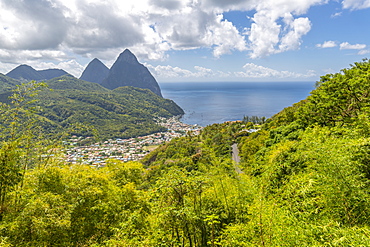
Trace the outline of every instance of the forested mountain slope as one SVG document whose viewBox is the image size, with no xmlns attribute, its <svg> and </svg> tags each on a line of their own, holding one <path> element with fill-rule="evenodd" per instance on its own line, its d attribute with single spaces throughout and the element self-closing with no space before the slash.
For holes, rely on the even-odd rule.
<svg viewBox="0 0 370 247">
<path fill-rule="evenodd" d="M 131 162 L 127 163 L 111 160 L 105 168 L 95 169 L 81 165 L 65 165 L 57 156 L 56 149 L 43 144 L 47 141 L 36 136 L 32 146 L 26 144 L 28 139 L 19 131 L 19 138 L 10 139 L 0 147 L 0 160 L 4 165 L 0 171 L 1 187 L 0 194 L 1 202 L 0 223 L 1 243 L 8 246 L 236 246 L 370 246 L 370 129 L 369 114 L 370 62 L 365 60 L 336 74 L 324 76 L 308 98 L 282 111 L 260 125 L 248 122 L 236 122 L 210 125 L 205 128 L 200 135 L 188 135 L 161 146 L 143 159 L 141 163 Z M 231 158 L 231 145 L 238 143 L 241 159 L 238 169 Z M 45 155 L 49 149 L 56 153 Z M 35 155 L 34 149 L 41 150 Z"/>
<path fill-rule="evenodd" d="M 154 119 L 158 117 L 168 117 L 184 114 L 183 110 L 172 101 L 158 96 L 149 90 L 131 87 L 124 87 L 113 90 L 106 89 L 98 84 L 80 80 L 70 75 L 65 75 L 45 82 L 50 90 L 46 88 L 39 93 L 37 105 L 42 110 L 38 113 L 42 118 L 39 123 L 43 126 L 45 130 L 49 132 L 62 131 L 67 127 L 77 123 L 86 125 L 92 131 L 73 132 L 73 134 L 84 135 L 91 135 L 94 128 L 102 139 L 135 137 L 165 130 L 164 128 L 156 124 Z M 4 76 L 0 79 L 4 89 L 2 95 L 0 92 L 0 99 L 4 102 L 9 102 L 8 98 L 11 93 L 9 89 L 14 88 L 13 81 Z"/>
<path fill-rule="evenodd" d="M 124 86 L 131 86 L 150 90 L 154 93 L 161 97 L 162 97 L 161 90 L 156 80 L 147 68 L 143 64 L 139 63 L 135 55 L 129 50 L 125 49 L 118 57 L 110 69 L 108 74 L 106 78 L 102 81 L 101 85 L 109 89 L 113 89 Z"/>
<path fill-rule="evenodd" d="M 174 222 L 172 230 L 168 229 L 168 237 L 180 230 L 184 234 L 175 241 L 185 240 L 188 246 L 203 241 L 207 237 L 209 242 L 216 235 L 214 242 L 224 246 L 370 246 L 370 192 L 370 65 L 369 60 L 365 60 L 337 73 L 323 76 L 315 89 L 308 98 L 278 113 L 261 126 L 253 127 L 251 123 L 228 123 L 206 127 L 200 136 L 184 138 L 171 143 L 153 152 L 143 161 L 153 172 L 161 177 L 168 176 L 169 185 L 175 194 L 168 196 L 173 202 L 167 205 L 174 215 L 182 211 L 183 218 L 171 218 Z M 231 144 L 237 142 L 240 150 L 242 174 L 238 174 L 237 170 L 230 160 L 231 154 Z M 257 132 L 250 133 L 245 129 L 260 128 Z M 177 191 L 183 191 L 180 199 Z M 184 176 L 180 179 L 173 174 Z M 177 178 L 176 183 L 169 178 Z M 190 231 L 191 239 L 186 233 Z M 172 203 L 181 200 L 180 204 Z M 200 219 L 206 222 L 202 225 Z"/>
<path fill-rule="evenodd" d="M 20 82 L 16 80 L 4 75 L 0 73 L 0 91 L 3 92 L 10 91 L 10 90 L 15 88 L 16 85 L 20 84 Z"/>
<path fill-rule="evenodd" d="M 109 68 L 104 65 L 99 59 L 95 58 L 87 65 L 80 78 L 82 80 L 93 82 L 101 84 L 104 79 L 108 76 L 109 72 Z"/>
<path fill-rule="evenodd" d="M 35 81 L 49 80 L 53 78 L 68 74 L 67 72 L 61 69 L 54 69 L 36 70 L 30 66 L 26 65 L 20 65 L 15 68 L 6 74 L 7 76 L 17 80 L 26 81 L 37 80 Z"/>
</svg>

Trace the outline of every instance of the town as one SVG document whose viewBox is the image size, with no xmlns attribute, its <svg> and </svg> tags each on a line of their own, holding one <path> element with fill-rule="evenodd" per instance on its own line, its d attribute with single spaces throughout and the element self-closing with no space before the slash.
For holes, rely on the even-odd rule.
<svg viewBox="0 0 370 247">
<path fill-rule="evenodd" d="M 197 135 L 201 132 L 202 127 L 198 125 L 191 125 L 180 122 L 176 116 L 168 119 L 163 118 L 157 119 L 157 123 L 167 128 L 167 132 L 161 132 L 139 137 L 126 139 L 112 139 L 102 142 L 94 143 L 90 145 L 78 145 L 92 137 L 73 136 L 69 141 L 64 143 L 67 145 L 65 159 L 69 162 L 75 164 L 87 164 L 96 167 L 103 167 L 108 159 L 117 159 L 125 162 L 130 161 L 138 161 L 161 144 L 171 141 L 172 139 L 184 136 L 188 134 Z"/>
</svg>

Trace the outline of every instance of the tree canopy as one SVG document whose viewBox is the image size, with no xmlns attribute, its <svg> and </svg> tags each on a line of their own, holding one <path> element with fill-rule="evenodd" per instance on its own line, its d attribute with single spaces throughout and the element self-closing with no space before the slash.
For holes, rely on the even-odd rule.
<svg viewBox="0 0 370 247">
<path fill-rule="evenodd" d="M 12 97 L 13 101 L 2 105 L 3 112 L 10 112 L 1 116 L 3 127 L 0 151 L 0 246 L 213 246 L 370 246 L 370 131 L 368 102 L 370 83 L 368 71 L 370 64 L 368 60 L 364 60 L 339 73 L 324 76 L 308 98 L 289 107 L 262 123 L 245 122 L 256 118 L 247 118 L 243 121 L 209 125 L 198 135 L 191 134 L 174 140 L 159 147 L 139 162 L 123 162 L 111 159 L 105 167 L 97 169 L 86 165 L 68 165 L 60 157 L 57 142 L 39 134 L 38 129 L 26 127 L 36 125 L 30 112 L 37 110 L 33 101 L 24 100 L 27 95 Z M 232 150 L 231 145 L 238 144 L 241 161 L 237 163 L 231 159 Z M 19 113 L 30 118 L 18 118 Z M 33 91 L 38 89 L 38 85 L 33 85 Z"/>
</svg>

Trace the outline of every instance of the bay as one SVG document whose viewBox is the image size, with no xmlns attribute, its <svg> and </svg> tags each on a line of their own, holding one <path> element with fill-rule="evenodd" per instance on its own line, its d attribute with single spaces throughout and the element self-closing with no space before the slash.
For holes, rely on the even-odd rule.
<svg viewBox="0 0 370 247">
<path fill-rule="evenodd" d="M 173 100 L 185 111 L 185 115 L 182 117 L 181 121 L 188 124 L 197 124 L 201 126 L 206 126 L 215 123 L 220 123 L 228 121 L 242 120 L 244 116 L 249 116 L 270 117 L 287 107 L 306 98 L 314 88 L 315 82 L 185 82 L 181 83 L 177 82 L 175 83 L 160 83 L 163 97 Z"/>
</svg>

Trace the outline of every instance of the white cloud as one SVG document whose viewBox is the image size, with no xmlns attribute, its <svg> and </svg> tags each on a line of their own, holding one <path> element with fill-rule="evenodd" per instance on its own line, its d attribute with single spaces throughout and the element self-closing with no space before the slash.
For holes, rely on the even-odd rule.
<svg viewBox="0 0 370 247">
<path fill-rule="evenodd" d="M 184 1 L 178 0 L 150 0 L 149 3 L 157 7 L 169 10 L 175 10 L 180 8 L 183 7 Z"/>
<path fill-rule="evenodd" d="M 358 55 L 365 55 L 370 53 L 370 50 L 362 50 L 358 52 Z"/>
<path fill-rule="evenodd" d="M 361 50 L 366 48 L 366 45 L 364 44 L 355 44 L 353 45 L 348 43 L 348 42 L 344 42 L 340 44 L 340 49 L 342 50 L 346 49 Z"/>
<path fill-rule="evenodd" d="M 370 8 L 370 0 L 343 0 L 342 4 L 344 9 L 348 9 L 355 10 L 361 9 Z"/>
<path fill-rule="evenodd" d="M 236 50 L 243 51 L 247 49 L 245 39 L 239 34 L 238 30 L 234 27 L 232 23 L 226 20 L 222 21 L 223 16 L 218 14 L 217 19 L 218 25 L 215 25 L 214 28 L 208 31 L 208 43 L 216 45 L 213 53 L 215 57 L 220 57 L 221 55 L 230 53 L 232 50 Z"/>
<path fill-rule="evenodd" d="M 6 63 L 0 62 L 0 73 L 4 74 L 4 75 L 9 72 L 17 66 L 20 64 L 16 64 Z"/>
<path fill-rule="evenodd" d="M 250 58 L 258 58 L 290 50 L 298 49 L 301 44 L 301 38 L 311 30 L 311 21 L 305 17 L 294 18 L 295 15 L 301 15 L 307 12 L 309 8 L 315 5 L 326 3 L 326 0 L 302 0 L 298 1 L 294 0 L 277 1 L 273 0 L 265 0 L 263 1 L 259 1 L 255 9 L 257 11 L 252 18 L 253 22 L 250 29 L 250 33 L 249 37 L 251 53 L 250 54 Z"/>
<path fill-rule="evenodd" d="M 333 14 L 332 13 L 331 18 L 333 18 L 340 17 L 342 14 L 342 12 L 338 12 Z"/>
<path fill-rule="evenodd" d="M 279 41 L 279 37 L 281 26 L 276 23 L 276 19 L 272 18 L 267 11 L 260 11 L 255 14 L 253 18 L 252 18 L 254 22 L 251 26 L 249 39 L 251 43 L 251 48 L 252 50 L 251 57 L 254 58 L 265 56 L 275 53 L 275 47 Z"/>
<path fill-rule="evenodd" d="M 334 41 L 326 41 L 322 44 L 317 44 L 316 47 L 321 48 L 332 48 L 337 46 L 337 43 Z"/>
<path fill-rule="evenodd" d="M 293 72 L 285 71 L 280 71 L 269 68 L 254 64 L 255 63 L 248 63 L 243 66 L 244 71 L 242 72 L 236 72 L 235 75 L 239 77 L 252 78 L 280 78 L 278 79 L 287 78 L 307 78 L 316 76 L 316 73 L 312 70 L 308 71 L 306 74 L 302 74 Z"/>
<path fill-rule="evenodd" d="M 77 78 L 79 78 L 80 77 L 82 73 L 85 68 L 85 67 L 78 63 L 77 61 L 73 60 L 67 60 L 69 61 L 65 61 L 58 64 L 57 65 L 56 67 L 60 69 L 62 69 L 71 74 Z"/>
<path fill-rule="evenodd" d="M 232 0 L 225 4 L 221 1 L 208 1 L 200 2 L 192 0 L 113 0 L 109 1 L 87 0 L 56 0 L 20 1 L 0 0 L 0 8 L 2 12 L 0 19 L 0 49 L 26 50 L 53 49 L 58 50 L 62 47 L 67 47 L 75 53 L 85 56 L 94 56 L 104 51 L 115 49 L 116 53 L 126 48 L 138 51 L 140 57 L 151 59 L 162 59 L 166 57 L 166 52 L 170 50 L 179 50 L 194 49 L 205 47 L 213 49 L 216 57 L 229 53 L 233 50 L 238 50 L 242 51 L 246 49 L 245 37 L 241 34 L 231 22 L 223 19 L 221 14 L 226 10 L 239 9 L 247 3 L 243 0 Z"/>
<path fill-rule="evenodd" d="M 325 0 L 286 0 L 282 2 L 271 0 L 231 0 L 227 1 L 217 0 L 206 0 L 202 1 L 190 0 L 115 0 L 109 1 L 87 0 L 41 0 L 34 3 L 29 1 L 20 1 L 0 0 L 0 7 L 2 11 L 0 18 L 0 49 L 29 50 L 50 49 L 59 50 L 63 47 L 67 47 L 76 54 L 92 57 L 103 52 L 109 54 L 112 49 L 119 51 L 125 48 L 129 48 L 137 52 L 139 57 L 150 59 L 162 59 L 166 57 L 166 52 L 170 50 L 179 50 L 196 49 L 204 47 L 213 49 L 213 56 L 218 57 L 230 53 L 234 50 L 243 51 L 247 50 L 246 35 L 238 30 L 231 21 L 223 19 L 222 13 L 233 10 L 255 10 L 256 14 L 252 17 L 253 23 L 249 30 L 249 47 L 252 57 L 256 58 L 299 48 L 302 36 L 310 30 L 311 24 L 308 18 L 303 17 L 295 18 L 294 15 L 300 15 L 304 13 L 312 6 L 325 2 Z"/>
<path fill-rule="evenodd" d="M 28 50 L 47 49 L 53 49 L 58 48 L 59 45 L 63 40 L 68 30 L 69 21 L 62 14 L 56 6 L 55 8 L 50 1 L 43 0 L 39 1 L 18 1 L 2 0 L 0 3 L 0 8 L 2 12 L 0 16 L 0 44 L 2 49 L 24 49 Z"/>
<path fill-rule="evenodd" d="M 145 64 L 154 76 L 154 77 L 159 78 L 185 78 L 192 77 L 193 73 L 193 72 L 190 71 L 185 69 L 182 69 L 178 67 L 173 67 L 169 65 L 165 66 L 162 65 L 154 66 L 147 64 Z"/>
<path fill-rule="evenodd" d="M 286 71 L 280 71 L 265 67 L 257 65 L 253 63 L 248 63 L 243 66 L 243 71 L 234 72 L 228 71 L 214 71 L 211 69 L 198 66 L 194 66 L 194 70 L 190 70 L 182 69 L 178 67 L 173 67 L 169 65 L 165 66 L 160 65 L 156 66 L 153 66 L 149 64 L 145 64 L 153 74 L 156 77 L 160 80 L 173 79 L 190 78 L 199 80 L 213 78 L 225 78 L 233 80 L 239 79 L 243 78 L 247 80 L 250 79 L 273 79 L 271 78 L 278 79 L 298 79 L 311 78 L 317 76 L 315 71 L 311 70 L 304 74 Z"/>
<path fill-rule="evenodd" d="M 48 60 L 61 61 L 66 59 L 70 59 L 72 58 L 65 53 L 66 52 L 55 50 L 16 50 L 0 49 L 0 61 L 4 62 L 17 64 L 24 63 L 28 63 L 34 61 L 44 60 Z"/>
<path fill-rule="evenodd" d="M 281 51 L 294 50 L 299 48 L 301 44 L 301 37 L 306 34 L 308 33 L 308 32 L 311 28 L 311 23 L 308 18 L 298 18 L 293 21 L 289 26 L 289 30 L 281 39 L 280 45 L 279 46 L 279 50 Z"/>
<path fill-rule="evenodd" d="M 140 59 L 157 60 L 164 60 L 170 55 L 169 51 L 205 48 L 212 50 L 213 56 L 217 58 L 235 51 L 248 51 L 250 58 L 259 58 L 291 50 L 299 49 L 302 44 L 302 37 L 311 30 L 311 21 L 303 15 L 313 6 L 328 3 L 328 0 L 169 0 L 112 0 L 108 1 L 96 0 L 44 0 L 32 1 L 10 0 L 0 0 L 0 58 L 3 63 L 26 63 L 39 60 L 46 60 L 66 67 L 79 57 L 97 57 L 111 63 L 123 49 L 130 48 Z M 247 26 L 240 28 L 230 21 L 224 19 L 223 13 L 234 10 L 241 11 L 253 11 L 254 15 L 246 20 Z M 370 0 L 342 0 L 343 8 L 352 9 L 360 9 L 370 7 Z M 360 45 L 344 45 L 339 48 L 344 49 L 365 49 Z M 330 43 L 325 43 L 319 46 L 323 48 L 330 47 Z M 190 73 L 193 77 L 201 71 L 195 70 Z M 80 68 L 76 63 L 77 69 L 71 73 L 76 74 Z M 168 69 L 174 73 L 180 73 L 173 68 Z M 159 73 L 167 68 L 158 68 Z M 183 71 L 182 76 L 189 73 Z"/>
<path fill-rule="evenodd" d="M 246 42 L 244 36 L 241 35 L 231 22 L 224 20 L 222 15 L 213 13 L 209 13 L 197 7 L 188 8 L 178 11 L 176 15 L 166 16 L 156 16 L 152 18 L 156 21 L 155 29 L 160 38 L 168 44 L 167 49 L 182 50 L 196 49 L 203 47 L 214 48 L 213 54 L 216 57 L 229 53 L 233 50 L 237 50 L 242 51 L 246 49 Z"/>
<path fill-rule="evenodd" d="M 164 65 L 153 66 L 149 64 L 145 64 L 151 72 L 156 78 L 162 79 L 177 78 L 177 79 L 182 78 L 196 78 L 200 79 L 209 78 L 214 78 L 227 77 L 231 75 L 231 73 L 227 73 L 219 71 L 214 71 L 211 69 L 199 66 L 194 66 L 194 70 L 190 70 L 184 69 L 177 67 L 173 67 L 169 65 L 163 66 Z"/>
<path fill-rule="evenodd" d="M 339 46 L 340 50 L 350 49 L 355 50 L 362 50 L 366 48 L 366 44 L 351 44 L 347 42 L 342 42 Z M 316 47 L 321 48 L 332 48 L 338 46 L 336 42 L 334 41 L 326 41 L 322 44 L 317 44 Z M 366 54 L 366 51 L 360 51 L 359 53 L 361 56 L 361 53 Z"/>
<path fill-rule="evenodd" d="M 213 9 L 219 12 L 226 12 L 234 10 L 245 10 L 245 11 L 254 9 L 257 4 L 261 0 L 226 0 L 228 1 L 222 0 L 202 0 L 201 3 L 202 9 L 208 10 Z"/>
</svg>

